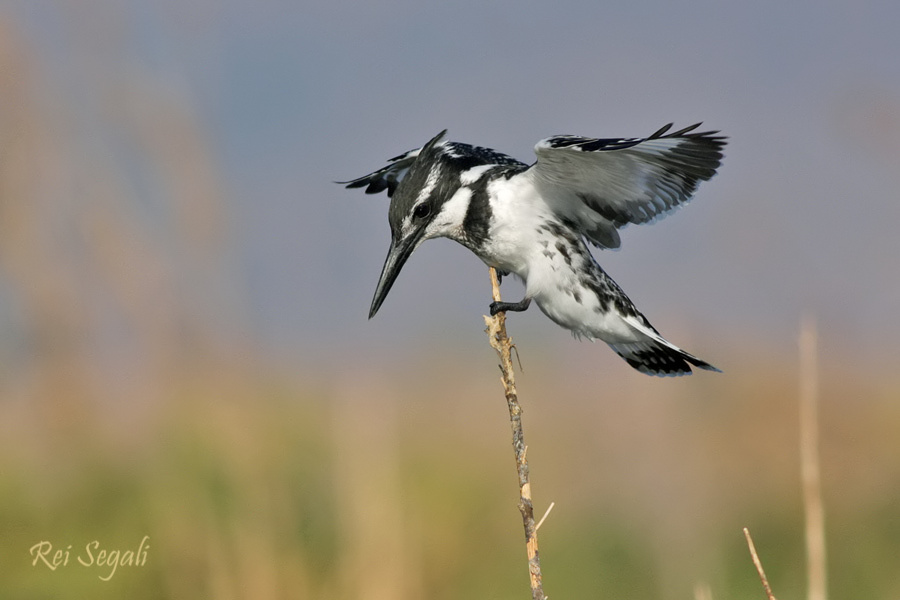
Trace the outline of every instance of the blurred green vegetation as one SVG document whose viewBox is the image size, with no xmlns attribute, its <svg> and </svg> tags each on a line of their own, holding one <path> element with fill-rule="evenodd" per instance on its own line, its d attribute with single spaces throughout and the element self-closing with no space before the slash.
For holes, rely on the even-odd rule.
<svg viewBox="0 0 900 600">
<path fill-rule="evenodd" d="M 370 373 L 344 384 L 311 379 L 306 384 L 257 382 L 253 378 L 210 372 L 190 385 L 178 385 L 137 423 L 123 424 L 98 412 L 60 428 L 56 400 L 41 408 L 6 402 L 0 471 L 0 598 L 397 598 L 528 598 L 525 556 L 505 407 L 487 355 L 482 373 L 472 364 L 442 364 L 440 371 L 475 372 L 462 387 L 428 388 L 440 375 L 422 364 L 413 380 Z M 805 597 L 802 516 L 795 442 L 795 390 L 789 374 L 769 374 L 764 383 L 700 377 L 687 385 L 635 380 L 629 395 L 580 399 L 574 389 L 585 382 L 563 384 L 560 395 L 543 395 L 552 383 L 524 376 L 520 383 L 537 511 L 558 503 L 540 532 L 546 591 L 552 596 L 645 599 L 692 598 L 696 585 L 707 585 L 715 598 L 760 598 L 761 590 L 740 530 L 749 525 L 778 598 Z M 888 389 L 844 379 L 823 398 L 823 456 L 832 597 L 893 598 L 900 587 L 900 533 L 898 412 Z M 83 567 L 74 561 L 94 539 L 105 549 L 134 550 L 145 535 L 151 539 L 145 566 L 121 566 L 108 582 L 109 567 Z M 72 544 L 70 563 L 54 571 L 33 562 L 28 549 L 44 539 L 60 549 Z M 850 403 L 843 389 L 863 391 Z"/>
</svg>

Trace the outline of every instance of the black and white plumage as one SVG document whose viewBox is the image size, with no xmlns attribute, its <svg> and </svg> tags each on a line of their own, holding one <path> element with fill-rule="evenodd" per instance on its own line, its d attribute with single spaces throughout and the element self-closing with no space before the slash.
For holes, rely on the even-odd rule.
<svg viewBox="0 0 900 600">
<path fill-rule="evenodd" d="M 531 166 L 493 150 L 444 140 L 446 129 L 422 147 L 391 159 L 385 168 L 343 184 L 350 188 L 366 187 L 367 194 L 386 191 L 391 199 L 389 213 L 392 241 L 370 309 L 370 318 L 377 312 L 405 262 L 422 241 L 438 237 L 449 237 L 470 249 L 488 265 L 521 278 L 525 284 L 525 298 L 519 303 L 493 303 L 490 311 L 525 310 L 533 299 L 548 317 L 577 336 L 604 341 L 636 370 L 656 376 L 691 374 L 691 366 L 716 371 L 714 367 L 665 340 L 593 258 L 586 241 L 603 249 L 620 247 L 619 229 L 629 224 L 653 223 L 689 200 L 700 182 L 712 178 L 720 164 L 726 139 L 715 132 L 697 132 L 698 124 L 669 134 L 671 123 L 646 138 L 599 139 L 565 135 L 546 138 L 535 145 L 537 161 Z"/>
</svg>

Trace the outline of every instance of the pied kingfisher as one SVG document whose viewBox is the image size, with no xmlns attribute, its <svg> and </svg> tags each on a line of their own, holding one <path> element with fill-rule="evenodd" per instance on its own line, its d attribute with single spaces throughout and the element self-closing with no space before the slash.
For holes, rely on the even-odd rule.
<svg viewBox="0 0 900 600">
<path fill-rule="evenodd" d="M 619 229 L 630 223 L 653 223 L 688 201 L 701 181 L 709 180 L 719 168 L 726 139 L 715 132 L 695 132 L 699 124 L 669 134 L 671 123 L 645 138 L 601 139 L 564 135 L 543 139 L 534 148 L 538 160 L 531 166 L 491 149 L 445 140 L 446 129 L 422 147 L 390 159 L 387 166 L 361 178 L 338 183 L 373 194 L 386 190 L 391 200 L 388 214 L 392 240 L 371 305 L 369 319 L 376 314 L 409 256 L 426 240 L 444 236 L 460 243 L 502 274 L 514 273 L 525 283 L 525 296 L 520 302 L 493 302 L 489 312 L 526 310 L 533 299 L 545 315 L 577 336 L 602 340 L 638 371 L 651 375 L 670 376 L 691 374 L 691 366 L 713 371 L 718 369 L 665 340 L 592 256 L 585 241 L 609 250 L 620 247 Z"/>
</svg>

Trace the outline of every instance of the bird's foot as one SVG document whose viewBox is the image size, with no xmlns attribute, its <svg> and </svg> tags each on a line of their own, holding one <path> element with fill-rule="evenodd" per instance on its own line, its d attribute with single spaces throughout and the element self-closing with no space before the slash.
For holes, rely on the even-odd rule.
<svg viewBox="0 0 900 600">
<path fill-rule="evenodd" d="M 495 316 L 497 313 L 509 311 L 520 312 L 527 310 L 531 302 L 531 297 L 526 297 L 521 301 L 516 303 L 506 302 L 492 302 L 490 305 L 490 312 L 491 316 Z"/>
</svg>

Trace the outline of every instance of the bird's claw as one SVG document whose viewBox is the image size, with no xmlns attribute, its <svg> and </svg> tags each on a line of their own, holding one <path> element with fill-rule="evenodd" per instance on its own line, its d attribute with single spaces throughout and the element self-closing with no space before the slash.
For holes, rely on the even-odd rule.
<svg viewBox="0 0 900 600">
<path fill-rule="evenodd" d="M 521 301 L 516 303 L 497 301 L 490 303 L 490 312 L 491 316 L 495 316 L 497 313 L 509 311 L 518 312 L 524 311 L 530 306 L 531 298 L 525 298 Z"/>
</svg>

